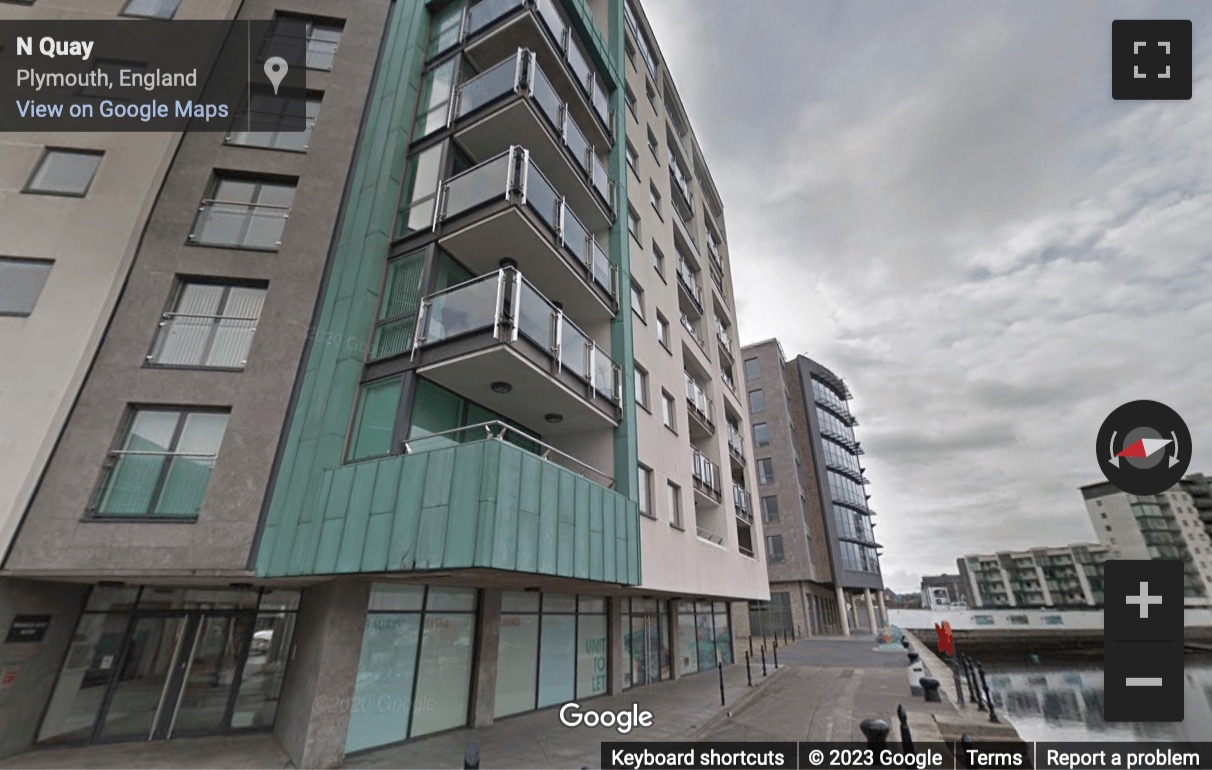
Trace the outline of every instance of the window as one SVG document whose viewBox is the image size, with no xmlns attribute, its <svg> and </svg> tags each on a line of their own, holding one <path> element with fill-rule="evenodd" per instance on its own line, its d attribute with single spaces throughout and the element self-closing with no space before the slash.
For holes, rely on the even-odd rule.
<svg viewBox="0 0 1212 770">
<path fill-rule="evenodd" d="M 648 383 L 648 373 L 636 363 L 635 368 L 635 377 L 634 382 L 637 404 L 645 409 L 649 409 Z"/>
<path fill-rule="evenodd" d="M 162 19 L 172 19 L 180 3 L 180 0 L 129 0 L 119 15 L 126 16 Z"/>
<path fill-rule="evenodd" d="M 626 143 L 626 160 L 629 167 L 634 174 L 639 178 L 638 165 L 638 154 L 629 140 Z"/>
<path fill-rule="evenodd" d="M 84 197 L 90 187 L 102 158 L 103 153 L 96 151 L 48 148 L 44 153 L 38 165 L 23 192 L 30 193 Z"/>
<path fill-rule="evenodd" d="M 272 105 L 277 111 L 271 112 L 261 111 L 251 115 L 246 109 L 243 119 L 237 118 L 235 125 L 255 126 L 261 130 L 233 131 L 226 137 L 227 144 L 251 147 L 300 152 L 306 152 L 320 105 L 320 96 L 307 97 L 304 107 L 304 130 L 284 130 L 285 126 L 297 125 L 297 106 L 291 99 L 260 95 L 257 102 L 258 106 Z"/>
<path fill-rule="evenodd" d="M 392 437 L 402 388 L 402 377 L 398 375 L 365 384 L 362 388 L 348 451 L 348 460 L 353 461 L 390 454 Z"/>
<path fill-rule="evenodd" d="M 764 411 L 765 405 L 763 390 L 757 390 L 749 391 L 748 395 L 749 399 L 750 413 L 760 413 Z"/>
<path fill-rule="evenodd" d="M 652 508 L 653 486 L 653 474 L 652 470 L 640 464 L 638 467 L 639 486 L 638 490 L 639 498 L 639 513 L 650 518 L 655 518 L 655 513 Z"/>
<path fill-rule="evenodd" d="M 635 48 L 629 37 L 625 37 L 625 53 L 629 62 L 633 68 L 636 66 L 635 58 L 636 54 Z"/>
<path fill-rule="evenodd" d="M 463 3 L 450 3 L 440 10 L 433 13 L 430 24 L 430 31 L 427 51 L 430 59 L 434 57 L 458 43 L 462 25 L 465 7 Z"/>
<path fill-rule="evenodd" d="M 668 502 L 670 518 L 670 522 L 674 527 L 682 528 L 681 501 L 680 497 L 681 493 L 680 487 L 672 482 L 668 482 Z"/>
<path fill-rule="evenodd" d="M 663 253 L 654 241 L 652 244 L 652 255 L 654 268 L 659 276 L 664 280 L 665 274 L 665 257 Z"/>
<path fill-rule="evenodd" d="M 661 196 L 655 185 L 650 183 L 650 204 L 659 217 L 661 216 Z"/>
<path fill-rule="evenodd" d="M 675 403 L 673 398 L 668 392 L 662 391 L 662 418 L 664 425 L 672 430 L 676 430 L 675 421 L 675 411 L 674 413 Z"/>
<path fill-rule="evenodd" d="M 777 496 L 764 496 L 760 498 L 762 521 L 765 523 L 777 522 L 779 519 L 779 509 Z"/>
<path fill-rule="evenodd" d="M 759 379 L 760 375 L 759 363 L 757 358 L 753 358 L 744 360 L 744 368 L 746 380 L 751 381 Z"/>
<path fill-rule="evenodd" d="M 397 237 L 402 237 L 417 231 L 430 229 L 433 223 L 435 206 L 441 174 L 442 158 L 442 144 L 436 144 L 414 153 L 407 160 L 404 171 L 404 178 L 396 227 Z"/>
<path fill-rule="evenodd" d="M 636 97 L 629 85 L 625 85 L 625 98 L 628 109 L 633 119 L 639 121 L 636 112 Z"/>
<path fill-rule="evenodd" d="M 657 91 L 651 80 L 647 80 L 646 83 L 646 93 L 647 97 L 654 109 L 658 108 L 657 102 L 658 96 Z"/>
<path fill-rule="evenodd" d="M 659 148 L 659 144 L 650 127 L 647 130 L 647 137 L 648 147 L 653 156 L 657 159 L 658 163 L 660 162 Z"/>
<path fill-rule="evenodd" d="M 628 230 L 632 237 L 639 241 L 640 239 L 640 219 L 638 215 L 630 205 L 628 207 Z"/>
<path fill-rule="evenodd" d="M 147 360 L 151 365 L 235 369 L 244 368 L 266 293 L 264 286 L 246 286 L 215 283 L 185 282 L 180 287 L 171 311 L 164 313 L 152 351 Z"/>
<path fill-rule="evenodd" d="M 199 510 L 228 420 L 228 413 L 219 411 L 189 411 L 165 409 L 140 408 L 134 410 L 119 447 L 110 453 L 105 474 L 93 512 L 98 516 L 194 517 Z"/>
<path fill-rule="evenodd" d="M 53 262 L 48 260 L 0 258 L 0 316 L 27 317 L 31 315 L 49 275 Z"/>
<path fill-rule="evenodd" d="M 766 458 L 757 460 L 757 469 L 759 484 L 767 484 L 774 482 L 774 475 L 773 460 L 769 458 Z"/>
<path fill-rule="evenodd" d="M 670 350 L 670 328 L 668 320 L 658 311 L 657 314 L 657 337 L 662 346 L 668 351 Z"/>
<path fill-rule="evenodd" d="M 770 444 L 770 437 L 767 423 L 755 423 L 753 427 L 755 446 L 766 446 Z"/>
<path fill-rule="evenodd" d="M 633 282 L 631 284 L 631 299 L 632 309 L 636 316 L 645 321 L 644 294 L 643 289 Z"/>
<path fill-rule="evenodd" d="M 768 563 L 783 563 L 785 558 L 783 547 L 783 540 L 781 535 L 766 535 Z"/>
<path fill-rule="evenodd" d="M 209 198 L 203 200 L 189 239 L 195 245 L 227 247 L 273 251 L 278 249 L 288 213 L 295 193 L 295 183 L 234 177 L 217 176 Z"/>
<path fill-rule="evenodd" d="M 453 57 L 445 62 L 424 72 L 420 88 L 419 107 L 413 126 L 412 141 L 416 141 L 446 126 L 449 104 L 459 77 L 458 67 L 459 57 Z"/>
<path fill-rule="evenodd" d="M 262 62 L 268 55 L 272 55 L 274 43 L 291 47 L 298 45 L 298 39 L 302 37 L 306 46 L 306 68 L 317 70 L 332 70 L 333 62 L 343 33 L 343 24 L 340 20 L 311 18 L 282 14 L 275 17 L 274 29 L 270 33 L 270 39 L 261 57 Z"/>
</svg>

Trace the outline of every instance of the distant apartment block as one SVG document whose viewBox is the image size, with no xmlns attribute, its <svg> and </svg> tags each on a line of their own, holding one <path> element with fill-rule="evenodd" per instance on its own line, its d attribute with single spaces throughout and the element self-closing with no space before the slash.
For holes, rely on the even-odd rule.
<svg viewBox="0 0 1212 770">
<path fill-rule="evenodd" d="M 741 352 L 752 433 L 750 439 L 757 472 L 756 505 L 765 529 L 771 599 L 769 607 L 755 605 L 750 614 L 755 631 L 765 627 L 777 632 L 786 626 L 805 634 L 849 634 L 852 630 L 876 628 L 885 618 L 884 587 L 879 564 L 879 545 L 874 536 L 875 514 L 868 505 L 867 480 L 861 461 L 864 452 L 853 431 L 858 422 L 849 409 L 850 392 L 844 381 L 832 371 L 803 355 L 787 360 L 777 339 L 746 346 Z"/>
<path fill-rule="evenodd" d="M 1204 606 L 1212 604 L 1212 548 L 1212 490 L 1209 479 L 1203 474 L 1191 474 L 1163 494 L 1143 497 L 1130 495 L 1105 482 L 1082 487 L 1081 491 L 1087 512 L 1100 542 L 1108 548 L 1114 559 L 1178 559 L 1184 561 L 1186 602 L 1188 606 Z"/>
<path fill-rule="evenodd" d="M 967 606 L 967 601 L 963 585 L 963 578 L 959 575 L 944 574 L 935 576 L 923 576 L 921 583 L 921 605 L 923 609 L 950 609 L 963 608 Z"/>
<path fill-rule="evenodd" d="M 978 555 L 967 555 L 957 560 L 965 600 L 970 608 L 1072 608 L 1101 606 L 1103 602 L 1103 564 L 1109 557 L 1109 548 L 1096 544 L 1076 544 L 1064 546 L 1035 548 Z"/>
</svg>

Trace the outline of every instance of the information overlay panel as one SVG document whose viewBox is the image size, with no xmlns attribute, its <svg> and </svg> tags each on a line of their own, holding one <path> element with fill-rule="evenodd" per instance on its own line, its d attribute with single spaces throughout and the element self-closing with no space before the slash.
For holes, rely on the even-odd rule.
<svg viewBox="0 0 1212 770">
<path fill-rule="evenodd" d="M 963 768 L 1037 768 L 1041 770 L 1139 770 L 1143 768 L 1201 768 L 1212 770 L 1212 743 L 1120 742 L 1051 743 L 1018 741 L 918 743 L 907 749 L 896 742 L 874 747 L 865 743 L 821 742 L 702 742 L 687 743 L 637 742 L 602 742 L 600 767 L 606 770 L 665 768 L 720 770 L 727 768 L 794 768 L 826 770 L 877 770 L 901 768 L 917 770 L 959 770 Z"/>
<path fill-rule="evenodd" d="M 301 20 L 281 19 L 270 21 L 184 21 L 118 20 L 96 21 L 6 21 L 0 25 L 0 132 L 243 131 L 303 131 L 306 124 L 306 25 Z"/>
</svg>

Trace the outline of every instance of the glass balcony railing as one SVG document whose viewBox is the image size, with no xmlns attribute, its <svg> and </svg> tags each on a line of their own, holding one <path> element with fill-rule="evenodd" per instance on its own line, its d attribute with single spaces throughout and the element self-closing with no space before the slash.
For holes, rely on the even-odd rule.
<svg viewBox="0 0 1212 770">
<path fill-rule="evenodd" d="M 702 290 L 698 280 L 698 273 L 690 267 L 689 263 L 684 258 L 679 255 L 677 263 L 677 275 L 679 282 L 686 290 L 700 312 L 702 311 Z"/>
<path fill-rule="evenodd" d="M 531 159 L 525 149 L 515 146 L 506 152 L 445 180 L 440 187 L 440 202 L 435 219 L 435 231 L 441 222 L 497 200 L 510 200 L 523 204 L 534 212 L 546 225 L 553 240 L 583 270 L 586 281 L 596 283 L 618 303 L 618 269 L 561 195 Z"/>
<path fill-rule="evenodd" d="M 556 0 L 482 0 L 469 6 L 465 18 L 463 40 L 467 41 L 483 32 L 500 20 L 524 8 L 532 7 L 540 20 L 559 56 L 567 66 L 570 77 L 578 85 L 607 134 L 613 136 L 612 112 L 609 105 L 609 95 L 604 85 L 559 9 Z"/>
<path fill-rule="evenodd" d="M 712 418 L 713 410 L 713 402 L 704 390 L 694 378 L 685 373 L 686 398 L 689 410 L 707 425 L 713 431 L 714 425 Z"/>
<path fill-rule="evenodd" d="M 753 515 L 750 494 L 741 486 L 734 483 L 732 487 L 733 493 L 733 501 L 736 512 L 736 516 L 740 519 L 748 523 L 753 523 Z"/>
<path fill-rule="evenodd" d="M 728 429 L 728 447 L 731 454 L 743 463 L 745 458 L 744 449 L 744 439 L 739 430 L 736 426 L 729 424 Z"/>
<path fill-rule="evenodd" d="M 720 471 L 718 467 L 700 451 L 692 448 L 692 478 L 697 489 L 718 501 L 722 499 L 722 488 Z"/>
<path fill-rule="evenodd" d="M 615 183 L 609 176 L 606 166 L 580 126 L 576 123 L 567 104 L 559 96 L 550 80 L 538 65 L 536 54 L 520 48 L 515 55 L 498 63 L 461 84 L 457 90 L 451 113 L 451 123 L 468 116 L 510 94 L 521 94 L 532 99 L 547 122 L 573 159 L 588 185 L 600 196 L 602 202 L 613 212 Z"/>
<path fill-rule="evenodd" d="M 546 298 L 515 268 L 504 268 L 428 296 L 423 300 L 413 346 L 414 355 L 421 349 L 470 334 L 490 331 L 494 340 L 501 343 L 513 343 L 522 337 L 551 359 L 555 371 L 568 371 L 591 388 L 594 393 L 616 405 L 621 403 L 621 369 L 600 346 L 568 319 L 557 305 Z"/>
<path fill-rule="evenodd" d="M 732 345 L 730 336 L 727 329 L 716 318 L 715 327 L 716 339 L 721 349 L 731 360 L 732 356 Z"/>
<path fill-rule="evenodd" d="M 680 322 L 682 326 L 690 335 L 699 347 L 705 351 L 705 344 L 698 330 L 687 314 L 683 313 L 680 316 Z"/>
</svg>

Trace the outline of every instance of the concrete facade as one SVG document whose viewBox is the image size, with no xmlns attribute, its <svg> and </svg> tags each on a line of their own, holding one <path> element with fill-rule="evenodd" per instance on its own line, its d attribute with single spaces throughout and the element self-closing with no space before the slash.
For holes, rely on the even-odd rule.
<svg viewBox="0 0 1212 770">
<path fill-rule="evenodd" d="M 1109 548 L 1096 544 L 1075 544 L 1070 546 L 1046 547 L 979 555 L 967 555 L 957 560 L 961 585 L 967 605 L 972 608 L 1020 607 L 1093 607 L 1103 605 L 1103 562 L 1112 557 Z"/>
</svg>

